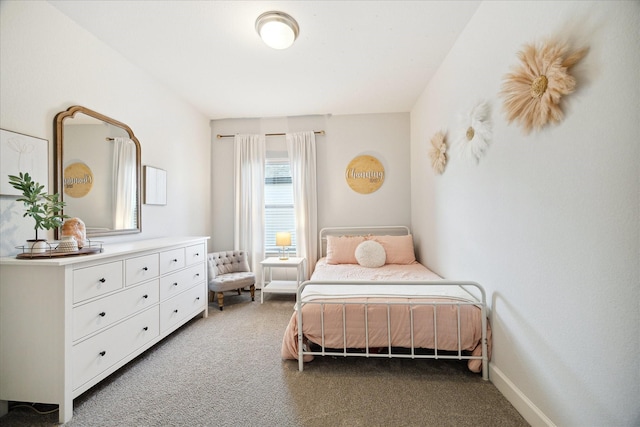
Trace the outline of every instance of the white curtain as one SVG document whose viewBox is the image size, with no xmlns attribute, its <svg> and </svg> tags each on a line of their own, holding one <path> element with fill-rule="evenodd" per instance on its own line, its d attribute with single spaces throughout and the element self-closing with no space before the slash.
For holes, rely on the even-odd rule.
<svg viewBox="0 0 640 427">
<path fill-rule="evenodd" d="M 291 133 L 286 134 L 287 147 L 290 163 L 293 188 L 293 197 L 296 223 L 297 255 L 306 258 L 307 262 L 306 279 L 310 276 L 318 256 L 317 243 L 317 198 L 316 175 L 316 144 L 314 131 Z"/>
<path fill-rule="evenodd" d="M 135 228 L 137 215 L 136 210 L 137 206 L 136 193 L 137 184 L 136 177 L 136 145 L 130 138 L 122 137 L 114 137 L 113 184 L 114 229 L 128 229 Z"/>
<path fill-rule="evenodd" d="M 256 275 L 256 283 L 258 287 L 261 282 L 261 271 L 259 263 L 263 260 L 265 255 L 264 244 L 264 189 L 265 181 L 264 177 L 265 163 L 265 135 L 236 135 L 234 141 L 234 176 L 235 198 L 234 243 L 234 249 L 247 251 L 251 268 Z"/>
</svg>

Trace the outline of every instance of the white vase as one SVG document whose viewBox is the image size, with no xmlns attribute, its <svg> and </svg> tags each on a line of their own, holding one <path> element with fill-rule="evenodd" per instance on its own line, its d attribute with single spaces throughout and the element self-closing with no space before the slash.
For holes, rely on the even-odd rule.
<svg viewBox="0 0 640 427">
<path fill-rule="evenodd" d="M 25 250 L 26 253 L 33 254 L 44 253 L 48 251 L 50 247 L 46 239 L 31 239 L 26 241 L 26 245 Z"/>
</svg>

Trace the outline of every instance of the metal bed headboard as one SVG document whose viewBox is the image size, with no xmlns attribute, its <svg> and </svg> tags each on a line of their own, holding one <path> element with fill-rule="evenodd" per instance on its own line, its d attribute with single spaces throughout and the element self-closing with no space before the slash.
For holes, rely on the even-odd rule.
<svg viewBox="0 0 640 427">
<path fill-rule="evenodd" d="M 318 253 L 320 257 L 326 256 L 326 248 L 327 236 L 360 235 L 395 235 L 399 236 L 411 234 L 409 228 L 405 226 L 355 226 L 351 227 L 347 226 L 345 227 L 326 227 L 320 230 L 318 242 Z"/>
</svg>

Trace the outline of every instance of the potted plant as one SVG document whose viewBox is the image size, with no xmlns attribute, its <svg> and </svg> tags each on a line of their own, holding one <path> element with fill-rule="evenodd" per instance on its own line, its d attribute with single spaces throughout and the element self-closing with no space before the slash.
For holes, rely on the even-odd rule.
<svg viewBox="0 0 640 427">
<path fill-rule="evenodd" d="M 62 214 L 62 210 L 65 205 L 57 193 L 53 194 L 46 194 L 43 185 L 32 180 L 31 176 L 27 173 L 20 172 L 18 176 L 13 175 L 9 175 L 9 183 L 16 189 L 22 192 L 22 196 L 16 200 L 24 203 L 26 210 L 23 217 L 31 216 L 35 222 L 35 239 L 31 239 L 27 240 L 29 250 L 33 252 L 45 252 L 47 247 L 46 239 L 38 239 L 38 230 L 50 230 L 61 226 L 67 215 Z"/>
</svg>

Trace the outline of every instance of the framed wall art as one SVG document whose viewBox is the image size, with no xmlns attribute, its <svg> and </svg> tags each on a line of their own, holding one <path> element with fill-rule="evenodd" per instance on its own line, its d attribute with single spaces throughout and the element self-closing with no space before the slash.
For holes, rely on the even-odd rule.
<svg viewBox="0 0 640 427">
<path fill-rule="evenodd" d="M 0 195 L 21 195 L 20 191 L 14 188 L 9 184 L 8 175 L 17 175 L 21 172 L 25 173 L 29 173 L 33 180 L 45 186 L 44 190 L 48 192 L 48 140 L 18 133 L 3 129 L 0 129 Z"/>
<path fill-rule="evenodd" d="M 165 170 L 145 165 L 144 168 L 144 178 L 145 182 L 144 184 L 145 192 L 144 203 L 150 205 L 166 205 L 167 201 L 166 191 L 167 179 L 167 175 Z"/>
</svg>

